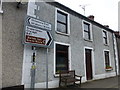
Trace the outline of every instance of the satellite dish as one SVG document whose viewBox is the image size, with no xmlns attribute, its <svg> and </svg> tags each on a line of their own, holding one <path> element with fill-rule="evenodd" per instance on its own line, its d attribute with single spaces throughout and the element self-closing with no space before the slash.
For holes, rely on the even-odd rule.
<svg viewBox="0 0 120 90">
<path fill-rule="evenodd" d="M 28 2 L 28 0 L 16 0 L 16 2 L 23 4 L 27 4 Z"/>
</svg>

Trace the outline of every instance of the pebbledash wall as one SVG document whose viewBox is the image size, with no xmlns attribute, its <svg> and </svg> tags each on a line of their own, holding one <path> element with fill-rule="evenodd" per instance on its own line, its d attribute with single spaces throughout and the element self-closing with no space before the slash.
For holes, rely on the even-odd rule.
<svg viewBox="0 0 120 90">
<path fill-rule="evenodd" d="M 1 42 L 0 46 L 1 50 L 0 48 L 0 88 L 2 88 L 2 13 L 3 13 L 2 9 L 2 5 L 0 5 L 0 44 Z"/>
<path fill-rule="evenodd" d="M 57 75 L 55 74 L 56 54 L 55 56 L 56 48 L 56 44 L 59 44 L 69 46 L 69 69 L 71 70 L 75 70 L 77 75 L 83 75 L 82 82 L 86 82 L 87 81 L 86 76 L 86 71 L 85 52 L 85 48 L 91 49 L 92 51 L 92 62 L 93 80 L 98 79 L 114 76 L 116 75 L 115 68 L 116 65 L 117 67 L 117 63 L 115 66 L 115 60 L 117 60 L 118 59 L 113 56 L 115 56 L 114 45 L 113 34 L 112 30 L 101 25 L 77 13 L 62 5 L 58 3 L 52 3 L 54 2 L 46 3 L 37 2 L 29 4 L 31 5 L 30 8 L 28 4 L 29 11 L 30 9 L 31 8 L 35 7 L 33 11 L 30 11 L 27 13 L 29 15 L 37 18 L 44 21 L 48 22 L 52 24 L 52 28 L 54 35 L 54 48 L 51 48 L 49 49 L 48 60 L 49 82 L 49 88 L 56 87 L 58 87 L 59 78 L 55 76 Z M 36 64 L 37 68 L 36 73 L 36 88 L 45 88 L 46 82 L 45 84 L 46 76 L 46 49 L 42 48 L 37 48 L 36 53 Z M 31 46 L 26 46 L 25 44 L 24 49 L 23 69 L 23 78 L 22 82 L 25 86 L 26 87 L 30 87 L 30 75 L 31 61 L 31 57 L 32 53 Z M 57 10 L 58 10 L 68 15 L 68 34 L 64 34 L 59 32 L 56 30 L 57 26 L 56 27 Z M 88 41 L 84 39 L 83 26 L 82 22 L 85 22 L 90 23 L 91 27 L 91 36 L 92 40 L 90 41 Z M 105 71 L 105 67 L 104 52 L 105 50 L 109 51 L 110 55 L 110 63 L 113 68 L 113 70 L 111 71 Z M 108 39 L 108 45 L 104 45 L 103 40 L 103 31 L 104 29 L 107 33 Z M 29 12 L 33 12 L 35 13 L 30 14 Z"/>
<path fill-rule="evenodd" d="M 15 2 L 3 2 L 3 6 L 2 4 L 3 9 L 1 10 L 3 10 L 2 17 L 2 87 L 8 87 L 12 86 L 21 85 L 22 75 L 23 59 L 24 45 L 23 47 L 22 41 L 24 25 L 24 17 L 26 16 L 27 10 L 27 5 L 25 5 L 18 9 L 19 8 L 16 8 L 17 3 Z"/>
<path fill-rule="evenodd" d="M 16 3 L 3 3 L 2 28 L 2 46 L 3 44 L 2 51 L 2 83 L 3 87 L 13 86 L 18 85 L 25 85 L 25 88 L 30 88 L 30 83 L 31 77 L 30 75 L 32 55 L 33 51 L 31 46 L 25 45 L 22 44 L 24 25 L 24 19 L 26 15 L 28 15 L 41 20 L 51 23 L 52 27 L 52 33 L 54 33 L 54 46 L 53 48 L 49 48 L 48 57 L 48 79 L 49 83 L 48 84 L 49 88 L 58 87 L 59 81 L 59 79 L 55 73 L 56 55 L 55 56 L 56 48 L 56 44 L 58 44 L 65 45 L 69 47 L 69 53 L 68 57 L 69 61 L 69 70 L 75 70 L 77 75 L 82 75 L 82 82 L 87 82 L 86 70 L 85 49 L 91 49 L 92 51 L 92 68 L 93 74 L 92 72 L 93 77 L 92 80 L 93 80 L 110 77 L 115 76 L 118 71 L 118 66 L 117 59 L 115 56 L 115 52 L 114 47 L 116 47 L 115 43 L 114 45 L 114 35 L 112 30 L 94 21 L 87 18 L 87 17 L 83 16 L 72 10 L 63 5 L 56 2 L 30 2 L 32 3 L 28 3 L 28 7 L 27 9 L 27 5 L 22 5 L 18 10 L 16 7 Z M 38 88 L 45 88 L 46 82 L 46 48 L 37 47 L 36 50 L 36 74 L 35 87 Z M 57 19 L 57 10 L 66 14 L 67 14 L 68 18 L 68 34 L 64 34 L 59 32 L 57 32 L 56 17 Z M 83 21 L 84 22 L 89 23 L 91 27 L 90 31 L 91 33 L 91 41 L 87 40 L 84 39 Z M 104 52 L 105 50 L 109 51 L 110 64 L 113 68 L 114 69 L 110 71 L 106 71 L 105 68 Z M 103 30 L 107 32 L 108 44 L 109 45 L 104 45 L 103 40 Z"/>
</svg>

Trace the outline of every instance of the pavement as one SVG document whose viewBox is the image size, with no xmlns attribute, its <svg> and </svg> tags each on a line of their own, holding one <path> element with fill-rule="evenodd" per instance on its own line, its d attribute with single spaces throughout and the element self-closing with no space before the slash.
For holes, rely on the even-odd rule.
<svg viewBox="0 0 120 90">
<path fill-rule="evenodd" d="M 69 86 L 65 87 L 67 90 L 75 90 L 73 89 L 80 90 L 78 89 L 83 90 L 88 90 L 86 89 L 90 90 L 91 88 L 91 90 L 96 89 L 98 90 L 100 87 L 100 90 L 103 89 L 107 90 L 105 89 L 110 90 L 110 89 L 113 90 L 111 89 L 119 90 L 120 84 L 120 76 L 116 76 L 114 77 L 113 77 L 102 79 L 89 81 L 81 84 L 81 87 L 75 86 Z M 62 89 L 60 88 L 55 88 L 49 90 L 62 90 L 64 89 L 64 87 L 63 87 Z"/>
<path fill-rule="evenodd" d="M 115 77 L 114 77 L 103 79 L 91 81 L 85 82 L 87 83 L 82 83 L 81 88 L 118 88 L 120 86 L 119 83 L 120 80 L 118 78 L 120 77 L 117 76 Z"/>
</svg>

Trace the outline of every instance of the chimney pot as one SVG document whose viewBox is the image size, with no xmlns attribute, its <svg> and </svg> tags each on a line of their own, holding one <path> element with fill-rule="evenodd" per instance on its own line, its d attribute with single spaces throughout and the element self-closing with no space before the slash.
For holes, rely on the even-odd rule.
<svg viewBox="0 0 120 90">
<path fill-rule="evenodd" d="M 109 28 L 109 25 L 103 25 L 107 28 Z"/>
<path fill-rule="evenodd" d="M 89 15 L 88 17 L 89 19 L 94 21 L 94 16 L 93 15 Z"/>
</svg>

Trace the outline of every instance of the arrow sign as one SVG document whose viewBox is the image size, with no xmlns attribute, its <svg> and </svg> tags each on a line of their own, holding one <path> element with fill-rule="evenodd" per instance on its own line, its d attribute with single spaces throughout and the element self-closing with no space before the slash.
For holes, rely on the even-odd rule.
<svg viewBox="0 0 120 90">
<path fill-rule="evenodd" d="M 29 17 L 28 16 L 28 20 L 27 18 L 29 24 L 31 25 L 42 29 L 51 30 L 51 24 L 40 20 Z"/>
<path fill-rule="evenodd" d="M 26 26 L 25 35 L 25 43 L 35 44 L 45 46 L 49 46 L 51 44 L 52 40 L 53 40 L 51 35 L 50 32 L 36 28 L 34 28 L 30 26 Z"/>
</svg>

